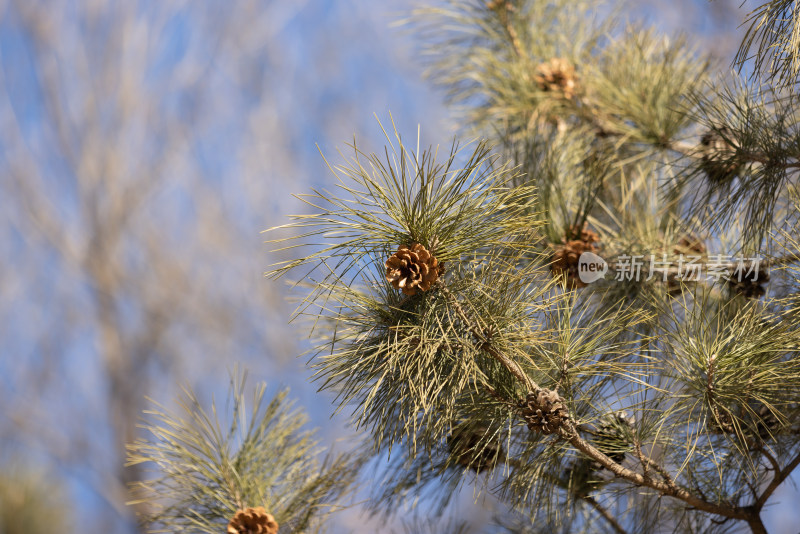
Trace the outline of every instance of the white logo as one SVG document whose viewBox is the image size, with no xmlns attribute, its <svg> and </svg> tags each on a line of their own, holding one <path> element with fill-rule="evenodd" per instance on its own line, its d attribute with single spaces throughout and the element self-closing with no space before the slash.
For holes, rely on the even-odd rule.
<svg viewBox="0 0 800 534">
<path fill-rule="evenodd" d="M 578 266 L 579 270 L 579 277 L 582 282 L 586 284 L 589 284 L 603 278 L 608 270 L 608 265 L 604 259 L 594 253 L 588 252 L 583 252 L 579 258 L 579 262 Z"/>
</svg>

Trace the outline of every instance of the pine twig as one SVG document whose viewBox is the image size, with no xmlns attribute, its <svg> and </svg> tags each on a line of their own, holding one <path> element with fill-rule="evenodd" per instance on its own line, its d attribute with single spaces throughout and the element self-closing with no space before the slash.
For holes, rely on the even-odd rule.
<svg viewBox="0 0 800 534">
<path fill-rule="evenodd" d="M 800 453 L 798 453 L 790 463 L 782 470 L 778 471 L 765 490 L 757 500 L 754 506 L 759 511 L 766 503 L 769 498 L 774 492 L 791 474 L 800 464 Z"/>
<path fill-rule="evenodd" d="M 628 534 L 624 529 L 609 511 L 600 504 L 597 500 L 590 496 L 581 497 L 586 502 L 600 514 L 611 526 L 617 534 Z"/>
<path fill-rule="evenodd" d="M 664 495 L 676 498 L 699 510 L 714 514 L 750 522 L 753 518 L 753 510 L 732 505 L 721 505 L 709 502 L 694 495 L 686 490 L 675 485 L 671 480 L 662 482 L 644 476 L 617 463 L 580 436 L 571 420 L 565 420 L 562 427 L 559 431 L 559 436 L 567 441 L 578 450 L 599 463 L 617 476 L 639 486 L 644 486 L 655 490 Z M 484 343 L 484 349 L 494 358 L 506 367 L 528 390 L 534 392 L 542 389 L 525 374 L 519 365 L 492 347 L 466 314 L 458 301 L 442 282 L 437 282 L 440 288 L 450 301 L 454 309 L 470 330 L 473 335 Z M 800 455 L 796 461 L 800 463 Z"/>
<path fill-rule="evenodd" d="M 467 327 L 472 335 L 476 337 L 481 343 L 482 348 L 505 367 L 519 380 L 524 384 L 529 392 L 536 392 L 541 389 L 521 368 L 518 364 L 491 346 L 490 342 L 485 337 L 469 318 L 456 298 L 440 279 L 437 283 L 439 287 L 451 303 L 456 312 Z"/>
<path fill-rule="evenodd" d="M 750 521 L 753 515 L 753 509 L 745 508 L 734 505 L 725 505 L 715 504 L 701 499 L 682 488 L 662 482 L 646 478 L 641 475 L 615 462 L 605 454 L 580 437 L 571 422 L 567 420 L 564 424 L 563 432 L 564 438 L 578 450 L 599 463 L 617 476 L 637 485 L 648 487 L 657 491 L 663 495 L 672 497 L 680 500 L 699 510 L 714 514 L 741 520 Z"/>
</svg>

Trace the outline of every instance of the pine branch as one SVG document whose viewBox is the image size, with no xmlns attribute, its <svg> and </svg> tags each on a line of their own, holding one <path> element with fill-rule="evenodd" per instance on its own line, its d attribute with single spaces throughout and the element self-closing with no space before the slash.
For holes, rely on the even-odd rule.
<svg viewBox="0 0 800 534">
<path fill-rule="evenodd" d="M 572 420 L 565 419 L 557 434 L 587 456 L 620 477 L 639 486 L 649 487 L 664 495 L 673 497 L 685 502 L 696 509 L 730 518 L 751 521 L 752 514 L 751 510 L 732 505 L 719 505 L 700 498 L 677 486 L 668 475 L 664 475 L 665 481 L 661 482 L 651 479 L 646 473 L 642 474 L 637 473 L 615 462 L 588 442 L 581 438 Z M 482 341 L 484 348 L 516 377 L 528 391 L 536 393 L 542 389 L 523 372 L 519 365 L 492 348 L 454 297 L 443 285 L 441 290 L 447 294 L 454 308 L 476 338 Z M 645 462 L 639 450 L 639 456 L 642 460 L 643 465 L 651 466 L 657 464 L 651 459 Z M 657 472 L 667 474 L 666 470 L 660 467 Z"/>
<path fill-rule="evenodd" d="M 572 423 L 567 421 L 560 435 L 578 450 L 616 475 L 636 485 L 652 488 L 663 495 L 673 497 L 682 501 L 699 510 L 735 519 L 750 520 L 753 511 L 733 505 L 719 505 L 702 499 L 679 487 L 647 478 L 615 462 L 588 442 L 582 439 Z"/>
<path fill-rule="evenodd" d="M 464 323 L 468 326 L 471 334 L 480 341 L 482 349 L 488 353 L 501 364 L 519 380 L 523 383 L 529 392 L 537 392 L 542 389 L 522 370 L 518 364 L 498 351 L 485 337 L 481 331 L 476 327 L 474 322 L 467 316 L 457 299 L 442 282 L 438 282 L 440 288 L 447 296 L 451 304 Z"/>
<path fill-rule="evenodd" d="M 574 498 L 581 500 L 591 506 L 609 525 L 613 530 L 619 534 L 627 534 L 627 532 L 612 514 L 593 497 L 590 495 L 581 493 L 574 488 L 567 482 L 553 475 L 546 474 L 545 476 L 555 485 L 563 489 Z M 519 459 L 507 458 L 504 462 L 510 467 L 520 469 L 522 465 Z"/>
<path fill-rule="evenodd" d="M 488 5 L 490 11 L 495 12 L 507 34 L 517 57 L 523 60 L 529 60 L 528 55 L 523 46 L 516 30 L 513 26 L 511 18 L 509 16 L 509 11 L 513 11 L 515 8 L 512 0 L 493 0 L 495 1 Z"/>
<path fill-rule="evenodd" d="M 745 22 L 750 24 L 733 62 L 741 71 L 749 60 L 753 60 L 753 77 L 762 76 L 781 85 L 790 86 L 796 83 L 800 70 L 800 18 L 798 14 L 799 7 L 795 0 L 769 0 L 749 13 Z M 756 52 L 752 54 L 754 47 Z"/>
</svg>

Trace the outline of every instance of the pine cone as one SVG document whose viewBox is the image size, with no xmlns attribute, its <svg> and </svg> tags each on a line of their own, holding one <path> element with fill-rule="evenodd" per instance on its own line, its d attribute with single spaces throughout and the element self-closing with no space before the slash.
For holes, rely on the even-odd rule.
<svg viewBox="0 0 800 534">
<path fill-rule="evenodd" d="M 766 284 L 770 279 L 769 273 L 760 269 L 756 275 L 755 269 L 750 273 L 748 267 L 736 269 L 726 280 L 729 290 L 733 293 L 741 295 L 747 298 L 760 298 L 766 294 L 766 290 L 762 284 Z"/>
<path fill-rule="evenodd" d="M 486 3 L 486 8 L 491 11 L 498 11 L 505 10 L 509 8 L 509 0 L 491 0 Z"/>
<path fill-rule="evenodd" d="M 595 243 L 600 241 L 600 236 L 594 231 L 588 228 L 585 222 L 583 226 L 574 226 L 568 229 L 567 234 L 567 240 L 580 240 L 586 243 Z"/>
<path fill-rule="evenodd" d="M 774 435 L 781 427 L 781 423 L 770 410 L 766 405 L 761 405 L 758 411 L 759 418 L 756 424 L 756 429 L 759 436 L 763 439 L 768 439 Z"/>
<path fill-rule="evenodd" d="M 455 429 L 447 441 L 449 450 L 459 464 L 469 468 L 478 473 L 492 468 L 498 464 L 503 453 L 500 443 L 495 440 L 485 441 L 484 437 L 487 431 L 486 427 L 470 428 L 467 424 L 462 424 Z"/>
<path fill-rule="evenodd" d="M 736 156 L 736 149 L 726 140 L 731 138 L 730 131 L 724 127 L 717 131 L 710 130 L 701 137 L 702 164 L 701 166 L 710 180 L 716 182 L 721 182 L 734 177 L 738 174 L 741 168 L 741 162 Z"/>
<path fill-rule="evenodd" d="M 721 410 L 718 410 L 718 418 L 712 414 L 708 419 L 708 425 L 711 431 L 715 433 L 735 433 L 735 428 L 733 424 L 733 418 L 729 412 Z"/>
<path fill-rule="evenodd" d="M 552 434 L 558 431 L 564 421 L 569 420 L 569 414 L 563 400 L 559 395 L 557 391 L 546 389 L 542 389 L 535 393 L 528 393 L 525 400 L 520 402 L 520 406 L 523 418 L 526 420 L 528 428 L 534 432 L 540 432 L 544 434 Z"/>
<path fill-rule="evenodd" d="M 674 253 L 676 254 L 704 256 L 707 252 L 706 247 L 702 239 L 694 235 L 689 234 L 685 234 L 679 238 L 677 243 L 674 248 Z"/>
<path fill-rule="evenodd" d="M 580 229 L 574 228 L 570 229 L 567 233 L 567 238 L 565 243 L 557 247 L 553 255 L 553 260 L 551 264 L 551 272 L 555 275 L 566 275 L 569 288 L 581 288 L 587 285 L 579 278 L 579 257 L 585 252 L 597 253 L 597 245 L 593 244 L 600 240 L 598 234 L 584 226 Z"/>
<path fill-rule="evenodd" d="M 433 257 L 423 245 L 416 243 L 410 246 L 401 245 L 396 252 L 385 262 L 386 278 L 395 289 L 401 289 L 405 295 L 415 295 L 418 289 L 426 292 L 444 271 L 444 264 L 440 264 L 437 259 Z"/>
<path fill-rule="evenodd" d="M 541 63 L 537 68 L 537 73 L 534 78 L 536 83 L 542 91 L 560 93 L 564 98 L 569 99 L 574 97 L 577 87 L 577 78 L 574 67 L 569 61 L 563 58 L 552 58 L 547 62 Z"/>
<path fill-rule="evenodd" d="M 263 508 L 259 506 L 255 508 L 247 508 L 244 510 L 238 510 L 230 521 L 228 525 L 226 534 L 277 534 L 279 526 L 274 517 Z"/>
<path fill-rule="evenodd" d="M 707 251 L 704 242 L 697 236 L 690 234 L 685 234 L 679 238 L 677 243 L 673 249 L 674 254 L 688 256 L 699 256 L 704 257 Z M 676 273 L 670 273 L 667 277 L 667 284 L 668 294 L 672 297 L 678 297 L 682 292 L 684 287 L 681 282 Z"/>
<path fill-rule="evenodd" d="M 766 405 L 760 404 L 757 409 L 752 405 L 747 410 L 741 406 L 735 407 L 736 418 L 741 421 L 742 429 L 746 434 L 754 437 L 757 435 L 760 439 L 765 440 L 772 438 L 781 428 L 781 423 Z M 712 417 L 709 421 L 709 425 L 712 431 L 716 433 L 726 433 L 731 434 L 737 431 L 733 423 L 734 419 L 733 414 L 721 409 L 719 411 L 719 423 Z M 757 414 L 755 417 L 753 411 Z"/>
<path fill-rule="evenodd" d="M 598 449 L 605 453 L 610 458 L 617 463 L 624 461 L 626 453 L 630 448 L 628 440 L 628 433 L 633 424 L 633 419 L 628 417 L 625 411 L 619 411 L 604 417 L 603 422 L 597 427 L 594 441 Z"/>
</svg>

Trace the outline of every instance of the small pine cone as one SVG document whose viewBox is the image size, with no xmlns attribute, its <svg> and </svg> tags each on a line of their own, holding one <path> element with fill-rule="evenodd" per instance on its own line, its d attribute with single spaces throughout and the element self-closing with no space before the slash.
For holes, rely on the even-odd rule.
<svg viewBox="0 0 800 534">
<path fill-rule="evenodd" d="M 703 240 L 696 236 L 691 234 L 685 234 L 678 239 L 673 249 L 674 255 L 693 256 L 706 257 L 707 250 Z M 677 297 L 683 292 L 685 281 L 682 284 L 680 279 L 676 273 L 671 273 L 667 275 L 667 287 L 668 295 L 672 297 Z"/>
<path fill-rule="evenodd" d="M 701 138 L 700 144 L 702 155 L 702 163 L 701 167 L 705 172 L 710 180 L 714 182 L 722 182 L 734 177 L 738 174 L 741 168 L 741 163 L 736 156 L 736 150 L 730 143 L 730 131 L 724 127 L 718 131 L 708 131 Z"/>
<path fill-rule="evenodd" d="M 444 264 L 440 264 L 437 259 L 433 257 L 423 245 L 416 243 L 410 246 L 401 245 L 396 252 L 385 262 L 386 278 L 395 289 L 401 289 L 405 295 L 415 295 L 418 289 L 426 292 L 444 271 Z"/>
<path fill-rule="evenodd" d="M 263 508 L 259 506 L 255 508 L 247 508 L 243 510 L 238 510 L 230 521 L 228 525 L 226 534 L 277 534 L 279 526 L 274 517 Z"/>
<path fill-rule="evenodd" d="M 568 229 L 567 234 L 568 239 L 577 239 L 589 244 L 599 242 L 600 238 L 599 234 L 588 228 L 586 224 L 582 226 L 574 226 Z"/>
<path fill-rule="evenodd" d="M 563 400 L 559 395 L 557 391 L 545 389 L 542 389 L 534 393 L 528 393 L 525 400 L 520 403 L 523 418 L 526 420 L 529 430 L 546 434 L 551 434 L 556 433 L 561 426 L 563 422 L 569 419 L 569 414 Z"/>
<path fill-rule="evenodd" d="M 503 453 L 500 443 L 495 440 L 488 441 L 482 440 L 488 430 L 484 427 L 470 428 L 466 425 L 459 425 L 448 438 L 447 442 L 449 450 L 459 464 L 469 468 L 477 473 L 493 468 L 498 464 Z"/>
<path fill-rule="evenodd" d="M 716 418 L 712 413 L 708 420 L 708 425 L 711 431 L 715 433 L 726 433 L 730 434 L 735 432 L 735 428 L 733 424 L 733 417 L 726 411 L 719 410 Z"/>
<path fill-rule="evenodd" d="M 677 243 L 674 248 L 674 253 L 676 254 L 704 256 L 707 252 L 706 247 L 702 239 L 694 235 L 686 234 L 679 238 Z"/>
<path fill-rule="evenodd" d="M 626 453 L 630 448 L 628 441 L 628 430 L 633 424 L 633 419 L 628 417 L 624 411 L 619 411 L 606 417 L 596 430 L 595 441 L 596 446 L 610 458 L 617 463 L 624 461 Z"/>
<path fill-rule="evenodd" d="M 761 405 L 758 411 L 759 420 L 757 421 L 756 428 L 759 436 L 763 439 L 768 439 L 774 435 L 781 427 L 780 421 L 775 416 L 766 405 Z"/>
<path fill-rule="evenodd" d="M 579 278 L 579 257 L 585 252 L 597 253 L 597 245 L 594 244 L 599 241 L 599 237 L 597 233 L 584 227 L 579 230 L 575 228 L 568 230 L 566 242 L 556 248 L 551 265 L 551 272 L 555 275 L 566 275 L 569 288 L 581 288 L 587 285 Z"/>
<path fill-rule="evenodd" d="M 746 267 L 736 269 L 726 280 L 729 289 L 732 293 L 741 295 L 749 299 L 762 297 L 766 294 L 766 290 L 763 284 L 766 284 L 770 279 L 768 272 L 759 270 L 757 273 L 755 269 L 751 271 Z"/>
<path fill-rule="evenodd" d="M 537 66 L 536 73 L 534 80 L 538 86 L 542 91 L 558 93 L 566 99 L 572 99 L 576 93 L 577 87 L 577 76 L 573 65 L 567 60 L 563 58 L 553 58 Z"/>
</svg>

